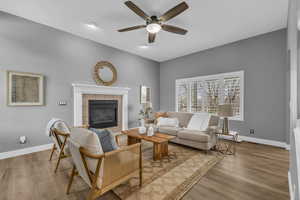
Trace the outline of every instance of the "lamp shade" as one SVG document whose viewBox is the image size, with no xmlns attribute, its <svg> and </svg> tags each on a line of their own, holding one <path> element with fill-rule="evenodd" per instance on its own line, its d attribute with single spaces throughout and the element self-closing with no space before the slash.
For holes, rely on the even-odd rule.
<svg viewBox="0 0 300 200">
<path fill-rule="evenodd" d="M 218 105 L 218 115 L 222 117 L 229 117 L 233 116 L 233 114 L 232 105 L 230 104 L 221 104 L 223 105 Z"/>
</svg>

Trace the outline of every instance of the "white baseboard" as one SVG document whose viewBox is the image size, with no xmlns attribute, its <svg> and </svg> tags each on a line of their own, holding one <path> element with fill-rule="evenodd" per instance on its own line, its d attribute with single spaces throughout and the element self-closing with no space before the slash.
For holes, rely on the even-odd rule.
<svg viewBox="0 0 300 200">
<path fill-rule="evenodd" d="M 248 142 L 252 142 L 254 143 L 267 145 L 279 147 L 284 148 L 287 150 L 290 150 L 290 145 L 286 143 L 272 140 L 269 140 L 257 138 L 245 136 L 239 135 L 237 141 L 240 142 L 244 141 Z M 220 138 L 228 140 L 232 140 L 232 137 L 230 136 L 221 135 Z"/>
<path fill-rule="evenodd" d="M 276 141 L 272 140 L 263 139 L 251 137 L 245 136 L 239 136 L 240 139 L 244 141 L 256 143 L 261 144 L 273 146 L 284 148 L 288 150 L 289 150 L 289 145 L 287 143 L 283 142 Z"/>
<path fill-rule="evenodd" d="M 288 180 L 289 186 L 290 200 L 294 200 L 294 189 L 292 185 L 292 183 L 290 171 L 288 171 Z"/>
<path fill-rule="evenodd" d="M 53 145 L 51 142 L 50 144 L 48 144 L 37 146 L 25 148 L 12 151 L 0 153 L 0 160 L 3 159 L 14 157 L 18 156 L 32 153 L 41 151 L 51 149 Z"/>
</svg>

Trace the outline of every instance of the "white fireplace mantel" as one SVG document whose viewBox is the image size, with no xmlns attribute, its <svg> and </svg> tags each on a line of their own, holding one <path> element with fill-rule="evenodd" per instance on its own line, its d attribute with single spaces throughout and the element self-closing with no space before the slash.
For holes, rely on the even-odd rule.
<svg viewBox="0 0 300 200">
<path fill-rule="evenodd" d="M 74 126 L 79 126 L 83 125 L 83 119 L 82 115 L 83 109 L 83 104 L 82 106 L 83 99 L 82 95 L 85 94 L 95 94 L 114 95 L 118 95 L 122 96 L 122 130 L 124 130 L 128 129 L 128 92 L 131 88 L 120 87 L 98 86 L 99 85 L 80 83 L 74 83 L 72 84 L 73 88 L 74 108 Z"/>
</svg>

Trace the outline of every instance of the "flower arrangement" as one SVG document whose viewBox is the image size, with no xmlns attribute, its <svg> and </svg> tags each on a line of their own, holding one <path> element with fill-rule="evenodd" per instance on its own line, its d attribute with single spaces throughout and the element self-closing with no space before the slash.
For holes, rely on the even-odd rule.
<svg viewBox="0 0 300 200">
<path fill-rule="evenodd" d="M 139 113 L 140 119 L 145 119 L 150 118 L 152 113 L 153 113 L 152 104 L 151 102 L 149 102 L 141 104 L 140 112 Z"/>
</svg>

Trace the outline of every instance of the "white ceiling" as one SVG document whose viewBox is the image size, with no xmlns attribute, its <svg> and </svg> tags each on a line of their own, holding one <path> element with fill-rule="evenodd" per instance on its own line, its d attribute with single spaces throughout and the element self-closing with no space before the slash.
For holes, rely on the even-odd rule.
<svg viewBox="0 0 300 200">
<path fill-rule="evenodd" d="M 280 29 L 286 27 L 288 8 L 288 0 L 186 0 L 190 8 L 180 15 L 168 22 L 168 24 L 175 25 L 189 30 L 188 34 L 183 36 L 162 31 L 157 34 L 156 42 L 147 49 L 138 48 L 139 46 L 147 44 L 147 37 L 145 29 L 122 33 L 115 31 L 118 29 L 135 25 L 145 24 L 143 20 L 124 5 L 124 0 L 59 0 L 55 1 L 51 0 L 0 0 L 0 10 L 43 24 L 89 39 L 160 62 L 196 52 L 202 50 L 214 47 Z M 169 9 L 181 2 L 183 0 L 131 0 L 135 3 L 149 15 L 161 15 Z M 100 28 L 99 30 L 89 30 L 83 23 L 95 22 Z"/>
</svg>

